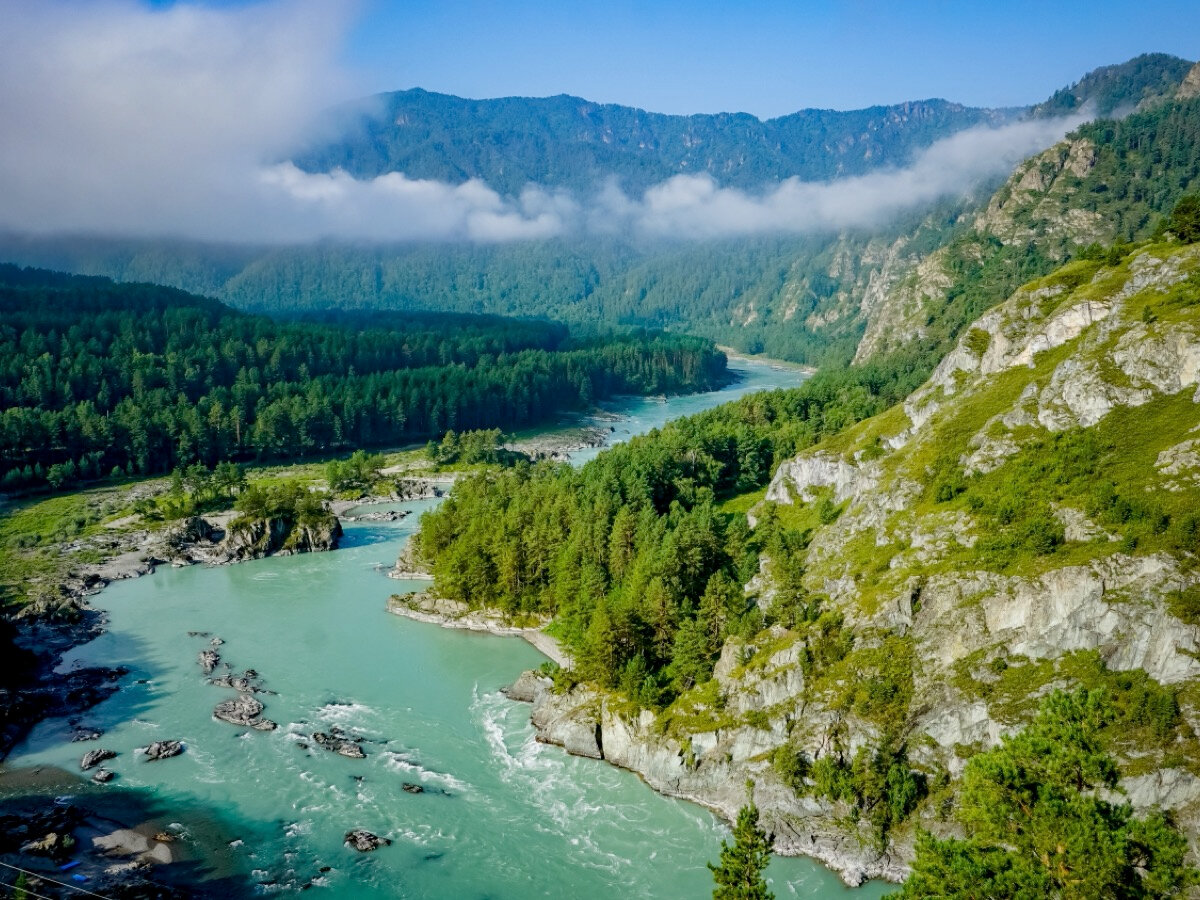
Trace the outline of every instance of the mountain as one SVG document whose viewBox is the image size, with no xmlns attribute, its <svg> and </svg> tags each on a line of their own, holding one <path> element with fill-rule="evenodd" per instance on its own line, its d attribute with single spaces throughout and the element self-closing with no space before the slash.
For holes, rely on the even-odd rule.
<svg viewBox="0 0 1200 900">
<path fill-rule="evenodd" d="M 724 185 L 753 189 L 793 176 L 816 181 L 906 163 L 916 151 L 963 128 L 1012 121 L 1021 111 L 971 108 L 941 100 L 925 100 L 853 111 L 807 110 L 765 121 L 745 113 L 681 116 L 656 113 L 569 96 L 473 100 L 416 89 L 373 97 L 378 113 L 350 118 L 344 138 L 300 154 L 295 161 L 304 170 L 319 172 L 340 168 L 361 179 L 392 172 L 455 183 L 477 177 L 505 195 L 517 195 L 529 183 L 590 194 L 614 177 L 626 191 L 638 193 L 675 175 L 707 173 Z"/>
<path fill-rule="evenodd" d="M 1033 107 L 1031 112 L 1037 116 L 1049 116 L 1062 115 L 1090 106 L 1097 117 L 1107 118 L 1123 110 L 1131 111 L 1137 106 L 1172 97 L 1191 67 L 1191 62 L 1166 54 L 1154 53 L 1141 55 L 1124 63 L 1099 68 L 1087 74 L 1075 84 L 1057 91 L 1046 101 Z"/>
<path fill-rule="evenodd" d="M 753 191 L 792 176 L 814 182 L 908 164 L 915 153 L 940 139 L 972 126 L 1005 124 L 1028 114 L 1049 117 L 1088 109 L 1101 118 L 1168 95 L 1180 84 L 1191 63 L 1165 54 L 1146 54 L 1124 63 L 1100 68 L 1032 108 L 980 109 L 935 99 L 849 111 L 809 109 L 765 121 L 745 113 L 682 116 L 661 114 L 613 104 L 601 104 L 576 97 L 468 99 L 416 89 L 377 95 L 368 104 L 334 111 L 330 118 L 343 137 L 300 153 L 295 162 L 306 171 L 322 172 L 340 168 L 361 179 L 392 172 L 456 183 L 477 177 L 505 195 L 517 195 L 529 183 L 590 194 L 611 178 L 634 195 L 677 174 L 706 173 L 724 185 Z"/>
<path fill-rule="evenodd" d="M 436 577 L 428 596 L 405 601 L 428 610 L 440 603 L 553 619 L 572 667 L 523 677 L 512 693 L 531 702 L 538 738 L 637 772 L 654 788 L 736 817 L 748 783 L 777 851 L 821 858 L 850 881 L 907 876 L 920 829 L 945 837 L 963 833 L 956 814 L 966 763 L 1031 721 L 1042 698 L 1057 688 L 1104 689 L 1113 712 L 1093 738 L 1119 761 L 1124 797 L 1138 813 L 1168 812 L 1196 852 L 1200 847 L 1200 545 L 1200 245 L 1166 240 L 1068 264 L 1022 286 L 969 325 L 929 378 L 899 404 L 877 413 L 907 373 L 868 366 L 769 396 L 753 396 L 630 442 L 579 470 L 545 469 L 460 481 L 451 503 L 426 516 L 414 552 Z"/>
<path fill-rule="evenodd" d="M 262 312 L 322 309 L 430 309 L 556 318 L 584 328 L 642 326 L 696 332 L 736 348 L 816 365 L 841 364 L 899 350 L 924 353 L 930 370 L 964 325 L 1030 278 L 1045 274 L 1091 244 L 1148 237 L 1181 194 L 1197 185 L 1200 109 L 1194 95 L 1200 72 L 1175 57 L 1150 55 L 1092 72 L 1042 105 L 1040 114 L 1086 105 L 1127 108 L 1137 97 L 1138 111 L 1121 120 L 1104 120 L 1080 127 L 1068 140 L 1027 162 L 1005 183 L 982 184 L 970 196 L 949 198 L 880 228 L 832 235 L 778 236 L 695 242 L 631 242 L 617 238 L 567 239 L 488 246 L 425 244 L 394 246 L 221 247 L 161 241 L 139 242 L 94 238 L 0 237 L 0 256 L 24 264 L 168 284 L 219 297 L 237 307 Z M 562 118 L 529 114 L 521 125 L 542 143 L 515 143 L 511 158 L 523 167 L 586 147 L 613 147 L 597 141 L 547 143 L 546 122 Z M 455 101 L 456 116 L 476 103 L 516 128 L 523 101 Z M 405 91 L 431 119 L 445 98 Z M 459 167 L 456 177 L 487 176 L 488 168 Z M 913 140 L 916 119 L 895 125 Z M 751 142 L 741 157 L 749 161 L 764 144 Z M 851 122 L 861 113 L 837 113 L 829 121 Z M 421 153 L 437 155 L 434 141 L 421 144 Z M 658 117 L 681 128 L 690 118 Z M 463 122 L 463 142 L 479 125 Z M 720 117 L 698 117 L 714 129 Z"/>
</svg>

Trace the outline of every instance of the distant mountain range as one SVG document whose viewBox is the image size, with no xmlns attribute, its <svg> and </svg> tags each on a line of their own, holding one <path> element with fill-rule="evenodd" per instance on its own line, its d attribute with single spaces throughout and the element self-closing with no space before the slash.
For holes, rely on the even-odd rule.
<svg viewBox="0 0 1200 900">
<path fill-rule="evenodd" d="M 638 192 L 677 174 L 707 173 L 723 185 L 752 189 L 795 176 L 803 180 L 822 180 L 905 164 L 916 152 L 949 135 L 973 126 L 1002 124 L 1029 115 L 1045 116 L 1072 113 L 1089 103 L 1100 117 L 1164 94 L 1180 83 L 1191 63 L 1165 54 L 1147 54 L 1124 63 L 1098 69 L 1036 106 L 999 109 L 974 108 L 936 98 L 851 111 L 808 109 L 765 121 L 746 113 L 681 116 L 661 114 L 569 96 L 473 100 L 416 89 L 377 95 L 368 115 L 349 107 L 333 112 L 340 138 L 299 155 L 295 162 L 306 171 L 319 172 L 340 168 L 361 179 L 399 171 L 410 177 L 458 183 L 478 177 L 503 194 L 516 195 L 528 184 L 588 191 L 615 177 L 626 191 Z"/>
</svg>

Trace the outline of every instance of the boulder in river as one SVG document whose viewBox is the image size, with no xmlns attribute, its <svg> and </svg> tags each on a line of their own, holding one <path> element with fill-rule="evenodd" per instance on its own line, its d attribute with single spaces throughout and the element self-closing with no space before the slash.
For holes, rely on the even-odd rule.
<svg viewBox="0 0 1200 900">
<path fill-rule="evenodd" d="M 355 829 L 346 833 L 344 842 L 359 852 L 371 852 L 382 846 L 391 845 L 390 839 L 381 837 L 363 829 Z"/>
<path fill-rule="evenodd" d="M 325 749 L 353 759 L 362 759 L 367 756 L 357 742 L 347 739 L 338 734 L 330 734 L 322 732 L 317 732 L 312 734 L 313 741 Z"/>
<path fill-rule="evenodd" d="M 410 782 L 402 782 L 402 790 L 411 794 L 421 794 L 425 792 L 425 789 L 422 785 Z"/>
<path fill-rule="evenodd" d="M 142 750 L 149 761 L 155 761 L 164 759 L 179 755 L 183 752 L 183 745 L 180 741 L 174 740 L 157 740 Z"/>
<path fill-rule="evenodd" d="M 82 756 L 80 763 L 80 770 L 86 771 L 109 759 L 115 758 L 117 755 L 116 751 L 98 748 L 87 752 Z"/>
<path fill-rule="evenodd" d="M 262 687 L 258 679 L 258 673 L 252 669 L 248 669 L 240 675 L 227 674 L 211 678 L 209 683 L 216 686 L 232 688 L 242 693 L 275 693 Z"/>
<path fill-rule="evenodd" d="M 210 675 L 216 667 L 220 661 L 220 656 L 215 650 L 211 649 L 202 650 L 198 655 L 198 660 L 204 675 Z"/>
<path fill-rule="evenodd" d="M 102 766 L 97 769 L 90 779 L 97 784 L 102 784 L 110 782 L 114 777 L 114 773 Z"/>
<path fill-rule="evenodd" d="M 213 714 L 215 718 L 235 725 L 250 727 L 260 730 L 273 730 L 277 727 L 276 723 L 270 720 L 261 718 L 261 714 L 264 708 L 262 703 L 249 694 L 238 694 L 237 697 L 223 701 L 216 706 Z"/>
</svg>

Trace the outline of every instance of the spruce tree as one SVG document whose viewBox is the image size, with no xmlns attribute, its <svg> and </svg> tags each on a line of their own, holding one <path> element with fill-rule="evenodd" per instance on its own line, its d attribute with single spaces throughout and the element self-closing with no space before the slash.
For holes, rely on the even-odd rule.
<svg viewBox="0 0 1200 900">
<path fill-rule="evenodd" d="M 716 884 L 713 894 L 714 900 L 774 900 L 774 896 L 768 889 L 764 876 L 770 857 L 770 840 L 760 826 L 758 809 L 752 801 L 740 810 L 733 834 L 734 842 L 732 846 L 723 840 L 719 865 L 708 864 Z"/>
</svg>

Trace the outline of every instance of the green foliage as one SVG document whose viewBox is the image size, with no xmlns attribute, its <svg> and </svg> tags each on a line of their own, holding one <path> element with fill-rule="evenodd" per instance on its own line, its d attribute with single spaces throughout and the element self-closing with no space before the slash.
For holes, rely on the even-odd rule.
<svg viewBox="0 0 1200 900">
<path fill-rule="evenodd" d="M 1089 103 L 1097 116 L 1110 116 L 1124 108 L 1131 108 L 1148 99 L 1171 97 L 1193 63 L 1178 57 L 1162 53 L 1148 53 L 1125 62 L 1099 68 L 1089 73 L 1073 85 L 1055 92 L 1047 101 L 1034 107 L 1034 115 L 1044 117 L 1062 116 L 1077 110 Z"/>
<path fill-rule="evenodd" d="M 702 339 L 641 333 L 583 342 L 572 341 L 562 325 L 446 315 L 343 317 L 341 323 L 279 322 L 238 313 L 218 303 L 165 288 L 0 266 L 0 483 L 8 488 L 59 487 L 112 472 L 149 473 L 237 458 L 289 457 L 343 447 L 398 443 L 442 435 L 447 429 L 473 430 L 531 424 L 619 393 L 659 393 L 712 387 L 724 379 L 724 358 Z"/>
<path fill-rule="evenodd" d="M 580 469 L 548 463 L 526 464 L 459 479 L 446 502 L 423 517 L 416 550 L 430 565 L 440 594 L 476 607 L 556 616 L 582 678 L 620 690 L 637 688 L 637 702 L 669 704 L 675 696 L 707 680 L 727 636 L 754 634 L 764 621 L 740 590 L 757 564 L 757 553 L 768 544 L 772 557 L 794 559 L 799 537 L 766 521 L 751 533 L 742 514 L 720 512 L 719 498 L 766 485 L 774 463 L 899 399 L 921 372 L 909 356 L 886 366 L 879 364 L 816 376 L 795 390 L 750 395 L 725 407 L 671 423 L 658 431 L 613 448 Z M 796 624 L 818 618 L 818 608 L 795 579 L 772 616 Z M 809 636 L 816 656 L 834 655 L 845 639 L 831 618 L 813 627 Z M 838 510 L 830 504 L 823 517 L 829 521 Z"/>
<path fill-rule="evenodd" d="M 352 489 L 367 490 L 380 478 L 385 461 L 383 454 L 372 454 L 357 449 L 346 461 L 330 460 L 325 467 L 325 477 L 330 490 L 336 494 Z"/>
<path fill-rule="evenodd" d="M 854 808 L 855 817 L 863 819 L 870 825 L 877 845 L 881 848 L 886 847 L 888 836 L 895 827 L 907 819 L 926 793 L 925 777 L 910 768 L 905 746 L 886 735 L 875 749 L 863 747 L 849 761 L 840 751 L 824 754 L 813 763 L 808 773 L 812 784 L 803 783 L 804 790 L 813 796 L 836 802 L 846 803 Z"/>
<path fill-rule="evenodd" d="M 980 328 L 973 328 L 966 334 L 965 346 L 971 353 L 978 357 L 982 357 L 990 346 L 991 336 L 989 332 Z"/>
<path fill-rule="evenodd" d="M 1190 194 L 1181 198 L 1175 206 L 1170 217 L 1169 228 L 1183 243 L 1193 243 L 1200 240 L 1200 194 Z"/>
<path fill-rule="evenodd" d="M 1114 789 L 1119 775 L 1099 736 L 1114 714 L 1103 693 L 1080 690 L 1072 694 L 1057 691 L 1046 698 L 1036 719 L 1018 734 L 1004 739 L 999 748 L 972 757 L 964 773 L 959 815 L 967 830 L 966 840 L 939 840 L 925 834 L 920 840 L 912 875 L 897 896 L 916 898 L 1013 898 L 1060 897 L 1066 900 L 1088 900 L 1099 897 L 1156 898 L 1179 897 L 1196 881 L 1196 872 L 1185 863 L 1186 841 L 1166 816 L 1157 813 L 1136 819 L 1129 805 L 1118 805 L 1101 798 L 1099 791 Z"/>
<path fill-rule="evenodd" d="M 1193 586 L 1172 592 L 1167 599 L 1168 607 L 1173 615 L 1189 625 L 1200 625 L 1200 585 Z"/>
<path fill-rule="evenodd" d="M 809 775 L 812 765 L 806 755 L 801 751 L 789 744 L 782 744 L 772 752 L 771 758 L 773 769 L 783 783 L 799 795 L 804 793 L 807 788 L 806 779 Z"/>
<path fill-rule="evenodd" d="M 326 508 L 320 495 L 295 482 L 285 481 L 269 483 L 252 483 L 240 494 L 235 503 L 235 509 L 240 515 L 230 526 L 235 529 L 248 522 L 265 519 L 282 519 L 293 524 L 305 525 L 330 524 L 333 518 Z"/>
<path fill-rule="evenodd" d="M 483 463 L 511 465 L 528 458 L 522 454 L 504 449 L 505 436 L 499 429 L 469 431 L 459 434 L 452 430 L 447 431 L 440 443 L 430 442 L 426 448 L 426 456 L 438 466 L 451 466 L 456 465 L 471 466 Z"/>
<path fill-rule="evenodd" d="M 773 900 L 774 896 L 768 889 L 764 874 L 770 859 L 771 841 L 759 825 L 758 808 L 752 802 L 740 810 L 733 834 L 734 841 L 732 846 L 726 841 L 722 841 L 719 865 L 709 864 L 716 886 L 713 893 L 714 900 Z"/>
</svg>

